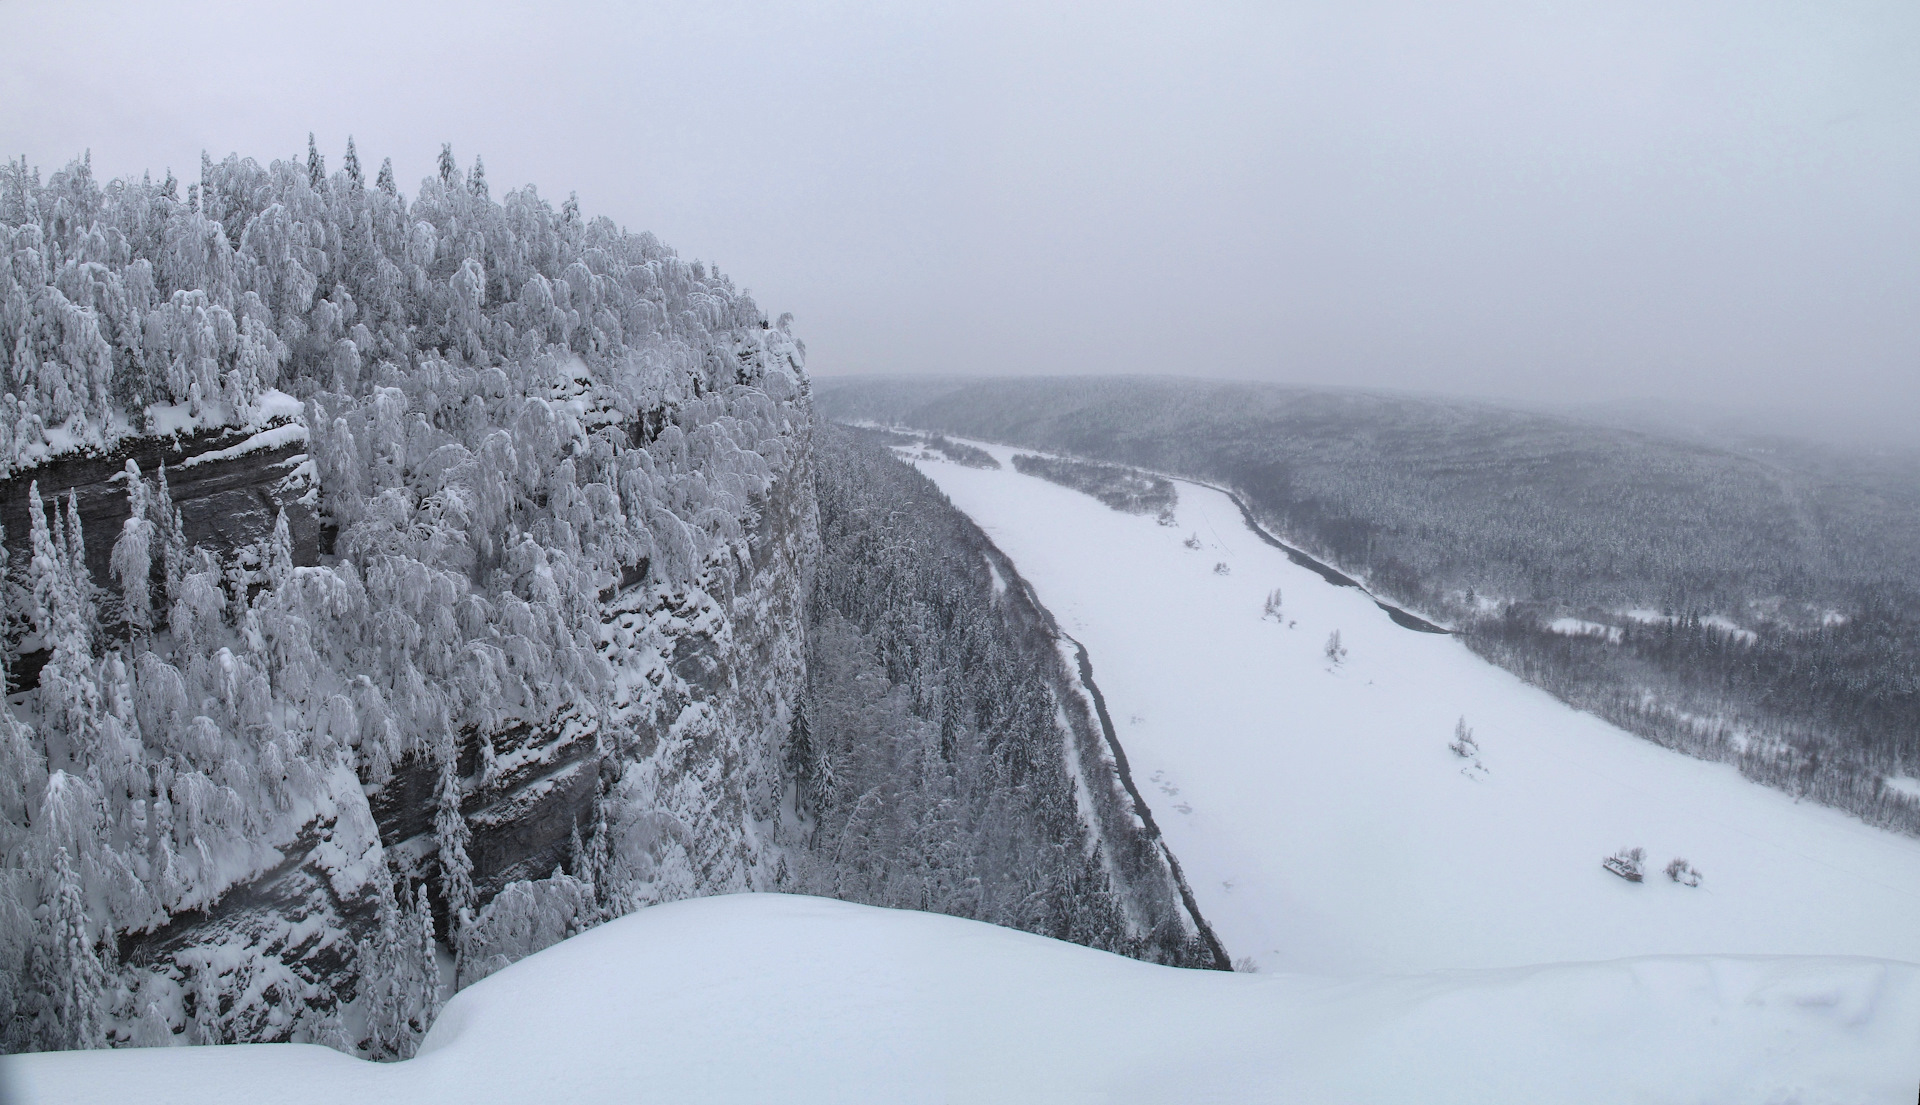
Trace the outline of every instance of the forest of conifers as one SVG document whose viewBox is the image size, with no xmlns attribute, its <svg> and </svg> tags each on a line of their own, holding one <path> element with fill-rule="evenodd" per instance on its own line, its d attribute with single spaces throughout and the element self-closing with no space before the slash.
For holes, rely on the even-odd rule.
<svg viewBox="0 0 1920 1105">
<path fill-rule="evenodd" d="M 880 447 L 814 424 L 802 344 L 715 270 L 527 187 L 494 198 L 478 158 L 465 170 L 443 149 L 436 174 L 403 197 L 388 166 L 368 175 L 351 144 L 334 172 L 310 140 L 305 159 L 203 161 L 197 181 L 96 180 L 85 158 L 45 178 L 21 161 L 0 172 L 0 493 L 9 524 L 0 571 L 0 655 L 12 693 L 0 715 L 0 1048 L 7 1050 L 252 1041 L 314 1041 L 374 1059 L 410 1056 L 447 993 L 584 928 L 652 903 L 700 894 L 786 889 L 976 917 L 1169 963 L 1226 966 L 1130 788 L 1049 621 L 990 543 L 911 468 Z"/>
<path fill-rule="evenodd" d="M 1459 629 L 1472 648 L 1568 700 L 1652 739 L 1710 758 L 1730 760 L 1761 781 L 1847 809 L 1872 822 L 1920 833 L 1920 805 L 1885 781 L 1920 774 L 1920 476 L 1901 468 L 1784 446 L 1743 450 L 1672 440 L 1563 418 L 1476 404 L 1325 390 L 1154 378 L 1072 378 L 978 381 L 841 378 L 820 382 L 816 402 L 829 417 L 910 426 L 1197 478 L 1232 488 L 1282 538 L 1364 581 L 1374 591 Z M 1590 623 L 1593 632 L 1568 631 L 1564 618 Z"/>
</svg>

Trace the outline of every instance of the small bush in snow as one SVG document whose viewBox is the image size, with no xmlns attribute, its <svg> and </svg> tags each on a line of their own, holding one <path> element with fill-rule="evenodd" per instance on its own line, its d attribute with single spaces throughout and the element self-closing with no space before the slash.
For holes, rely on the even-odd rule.
<svg viewBox="0 0 1920 1105">
<path fill-rule="evenodd" d="M 1344 660 L 1348 651 L 1341 642 L 1341 633 L 1336 629 L 1330 635 L 1323 649 L 1324 654 L 1331 663 L 1338 664 Z"/>
<path fill-rule="evenodd" d="M 1685 886 L 1694 887 L 1700 885 L 1703 875 L 1684 858 L 1676 857 L 1670 861 L 1665 870 L 1666 875 L 1674 882 Z"/>
<path fill-rule="evenodd" d="M 1624 848 L 1603 860 L 1603 866 L 1611 872 L 1629 881 L 1636 882 L 1642 881 L 1645 850 L 1639 847 Z"/>
<path fill-rule="evenodd" d="M 1285 619 L 1282 613 L 1282 589 L 1276 588 L 1267 596 L 1263 608 L 1263 619 L 1270 618 L 1284 623 Z"/>
<path fill-rule="evenodd" d="M 1257 961 L 1251 956 L 1244 955 L 1233 959 L 1232 966 L 1234 971 L 1240 973 L 1256 973 L 1260 970 Z"/>
<path fill-rule="evenodd" d="M 1457 722 L 1454 732 L 1454 739 L 1447 747 L 1457 756 L 1464 759 L 1476 758 L 1480 751 L 1471 729 L 1466 726 L 1462 716 Z"/>
<path fill-rule="evenodd" d="M 1203 546 L 1196 532 L 1183 542 L 1184 547 L 1194 550 L 1198 550 Z"/>
</svg>

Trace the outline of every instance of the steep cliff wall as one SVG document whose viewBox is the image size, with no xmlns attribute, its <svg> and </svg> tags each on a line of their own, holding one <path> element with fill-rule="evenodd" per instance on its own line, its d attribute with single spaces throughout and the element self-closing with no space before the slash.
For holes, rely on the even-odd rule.
<svg viewBox="0 0 1920 1105">
<path fill-rule="evenodd" d="M 317 1040 L 377 1057 L 409 1054 L 444 990 L 597 921 L 654 900 L 768 885 L 779 863 L 769 842 L 783 742 L 804 659 L 798 610 L 815 533 L 803 348 L 715 270 L 525 188 L 494 201 L 479 170 L 463 174 L 449 154 L 410 201 L 386 172 L 369 182 L 354 159 L 331 175 L 315 150 L 306 163 L 207 162 L 184 200 L 171 180 L 96 182 L 81 161 L 43 181 L 21 164 L 0 172 L 0 504 L 9 548 L 1 637 L 14 694 L 0 719 L 0 1047 L 19 1049 L 237 1040 Z"/>
<path fill-rule="evenodd" d="M 450 915 L 443 868 L 439 755 L 429 747 L 401 750 L 383 779 L 364 752 L 351 770 L 329 769 L 296 815 L 277 820 L 249 855 L 222 857 L 229 876 L 183 908 L 154 911 L 153 924 L 117 934 L 107 1041 L 330 1039 L 351 1044 L 375 1039 L 368 982 L 380 956 L 381 931 L 414 883 L 427 884 L 436 933 L 465 932 L 462 985 L 584 926 L 655 901 L 772 886 L 777 858 L 770 842 L 782 784 L 782 747 L 805 665 L 800 609 L 816 536 L 804 385 L 789 365 L 776 385 L 731 387 L 692 406 L 656 412 L 654 432 L 684 420 L 697 436 L 720 425 L 756 426 L 765 470 L 728 516 L 706 520 L 732 536 L 708 543 L 695 570 L 670 579 L 644 554 L 596 591 L 587 636 L 605 678 L 543 715 L 461 728 L 453 740 L 459 808 L 468 830 L 469 920 Z M 217 558 L 237 593 L 259 601 L 266 582 L 247 575 L 270 559 L 276 519 L 288 517 L 293 567 L 351 563 L 321 549 L 339 542 L 330 517 L 317 512 L 303 416 L 288 416 L 267 439 L 292 443 L 260 448 L 260 430 L 128 441 L 108 455 L 53 460 L 0 483 L 12 564 L 31 561 L 31 491 L 74 496 L 83 533 L 117 533 L 130 518 L 126 461 L 156 472 L 165 463 L 172 503 L 187 542 Z M 119 659 L 152 644 L 131 631 L 107 567 L 113 543 L 95 538 L 84 553 L 102 605 L 102 650 Z M 28 708 L 48 651 L 26 625 L 14 676 Z M 632 440 L 646 419 L 610 422 Z"/>
</svg>

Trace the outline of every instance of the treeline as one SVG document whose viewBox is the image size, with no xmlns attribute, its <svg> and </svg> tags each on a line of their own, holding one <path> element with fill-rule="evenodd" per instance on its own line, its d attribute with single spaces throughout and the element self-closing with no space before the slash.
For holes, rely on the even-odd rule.
<svg viewBox="0 0 1920 1105">
<path fill-rule="evenodd" d="M 1191 476 L 1235 489 L 1274 532 L 1396 601 L 1461 629 L 1482 653 L 1590 709 L 1614 700 L 1644 704 L 1601 711 L 1638 733 L 1673 743 L 1700 718 L 1754 740 L 1724 753 L 1758 779 L 1837 804 L 1879 824 L 1911 825 L 1910 811 L 1884 779 L 1920 775 L 1920 481 L 1891 469 L 1788 450 L 1746 454 L 1498 407 L 1347 392 L 1167 379 L 1060 379 L 987 381 L 832 380 L 817 399 L 827 416 L 913 426 Z M 1620 629 L 1621 643 L 1565 637 L 1546 628 L 1567 615 Z M 1716 629 L 1715 615 L 1745 632 Z"/>
<path fill-rule="evenodd" d="M 1920 836 L 1920 800 L 1887 785 L 1888 773 L 1860 751 L 1836 739 L 1863 710 L 1884 715 L 1877 722 L 1890 728 L 1911 720 L 1910 685 L 1864 689 L 1843 673 L 1882 670 L 1885 665 L 1848 660 L 1863 643 L 1844 626 L 1809 632 L 1787 642 L 1770 633 L 1751 639 L 1687 616 L 1650 627 L 1629 622 L 1616 628 L 1619 636 L 1556 633 L 1541 626 L 1537 612 L 1515 606 L 1502 617 L 1477 620 L 1465 639 L 1471 649 L 1570 703 L 1661 744 L 1701 758 L 1733 763 L 1748 777 L 1792 794 L 1847 810 L 1872 824 Z"/>
<path fill-rule="evenodd" d="M 0 465 L 16 470 L 69 448 L 101 445 L 155 428 L 243 421 L 264 389 L 358 394 L 416 368 L 420 357 L 454 357 L 475 367 L 526 362 L 560 353 L 595 359 L 646 345 L 658 366 L 731 379 L 728 352 L 702 340 L 707 335 L 762 324 L 758 309 L 715 271 L 680 259 L 648 234 L 629 234 L 607 219 L 587 219 L 570 198 L 556 210 L 529 185 L 494 200 L 480 159 L 464 172 L 446 147 L 411 201 L 401 194 L 388 161 L 369 177 L 350 140 L 340 170 L 331 173 L 310 138 L 307 155 L 265 165 L 235 155 L 217 163 L 203 155 L 198 181 L 97 180 L 86 158 L 42 179 L 23 159 L 0 168 L 0 339 Z"/>
<path fill-rule="evenodd" d="M 999 462 L 987 451 L 963 442 L 957 442 L 942 435 L 931 435 L 927 442 L 930 447 L 938 450 L 950 460 L 964 466 L 993 470 L 1000 469 Z"/>
<path fill-rule="evenodd" d="M 923 476 L 858 431 L 822 424 L 815 436 L 821 549 L 808 610 L 808 682 L 803 713 L 795 719 L 789 754 L 806 843 L 791 885 L 811 892 L 874 904 L 923 909 L 998 923 L 1139 957 L 1184 965 L 1222 966 L 1184 907 L 1157 840 L 1137 829 L 1114 765 L 1100 756 L 1098 729 L 1039 613 L 1005 566 L 995 568 L 987 538 Z"/>
<path fill-rule="evenodd" d="M 1126 467 L 1071 459 L 1018 454 L 1013 457 L 1014 468 L 1024 474 L 1033 475 L 1089 494 L 1114 509 L 1126 513 L 1153 514 L 1170 519 L 1178 500 L 1175 486 L 1165 478 Z"/>
</svg>

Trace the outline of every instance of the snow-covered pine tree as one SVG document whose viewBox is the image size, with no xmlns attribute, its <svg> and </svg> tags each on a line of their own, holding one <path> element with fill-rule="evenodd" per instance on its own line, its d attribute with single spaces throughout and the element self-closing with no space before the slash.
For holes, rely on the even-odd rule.
<svg viewBox="0 0 1920 1105">
<path fill-rule="evenodd" d="M 324 187 L 326 179 L 324 160 L 317 149 L 314 133 L 310 132 L 307 157 L 307 176 L 309 187 L 318 192 Z"/>
<path fill-rule="evenodd" d="M 593 816 L 589 838 L 586 843 L 586 870 L 582 878 L 590 884 L 601 917 L 617 916 L 621 911 L 621 888 L 616 885 L 616 864 L 608 810 L 610 803 L 607 782 L 603 779 L 593 804 Z"/>
<path fill-rule="evenodd" d="M 29 488 L 32 560 L 29 567 L 35 628 L 51 655 L 40 673 L 41 734 L 63 763 L 88 763 L 99 697 L 92 670 L 91 636 L 83 582 L 74 578 L 72 544 L 56 504 L 51 527 L 44 502 L 39 498 L 36 480 Z M 76 513 L 72 527 L 79 528 Z"/>
<path fill-rule="evenodd" d="M 43 1050 L 105 1047 L 105 1012 L 101 1005 L 108 978 L 88 931 L 88 917 L 80 880 L 65 847 L 54 849 L 51 868 L 43 877 L 45 886 L 29 968 L 29 992 L 37 1008 L 35 1048 Z"/>
<path fill-rule="evenodd" d="M 87 561 L 81 520 L 77 504 L 77 488 L 68 493 L 63 530 L 69 588 L 77 604 L 79 628 L 87 654 L 91 656 L 93 652 L 94 635 L 98 627 L 98 587 L 93 581 Z"/>
<path fill-rule="evenodd" d="M 423 1036 L 439 1013 L 441 979 L 433 917 L 426 886 L 423 882 L 417 887 L 413 908 L 409 911 L 408 924 L 414 988 L 408 1011 L 410 1021 Z"/>
<path fill-rule="evenodd" d="M 153 543 L 157 532 L 153 522 L 147 518 L 149 491 L 135 462 L 129 458 L 125 467 L 130 513 L 113 548 L 110 566 L 112 575 L 120 583 L 124 613 L 131 634 L 137 641 L 150 634 L 153 626 L 151 576 Z"/>
<path fill-rule="evenodd" d="M 274 526 L 268 541 L 265 559 L 266 582 L 270 590 L 276 593 L 286 593 L 291 584 L 295 567 L 290 530 L 284 509 L 277 513 Z"/>
<path fill-rule="evenodd" d="M 411 1054 L 411 1031 L 407 1021 L 407 982 L 405 968 L 406 925 L 401 918 L 392 881 L 387 881 L 378 890 L 376 919 L 373 931 L 360 941 L 357 951 L 359 986 L 356 1001 L 365 1036 L 358 1042 L 362 1053 L 373 1059 L 404 1058 Z"/>
<path fill-rule="evenodd" d="M 150 515 L 154 522 L 161 551 L 166 589 L 165 598 L 168 609 L 178 599 L 182 582 L 188 566 L 189 549 L 178 508 L 173 503 L 167 477 L 165 462 L 158 466 L 153 493 L 148 502 Z"/>
<path fill-rule="evenodd" d="M 473 904 L 472 865 L 468 852 L 471 836 L 469 827 L 461 808 L 463 793 L 456 767 L 456 747 L 449 736 L 440 754 L 440 769 L 433 826 L 437 843 L 442 895 L 448 918 L 448 941 L 455 954 L 456 986 L 460 983 L 460 966 L 466 926 L 471 922 Z"/>
</svg>

